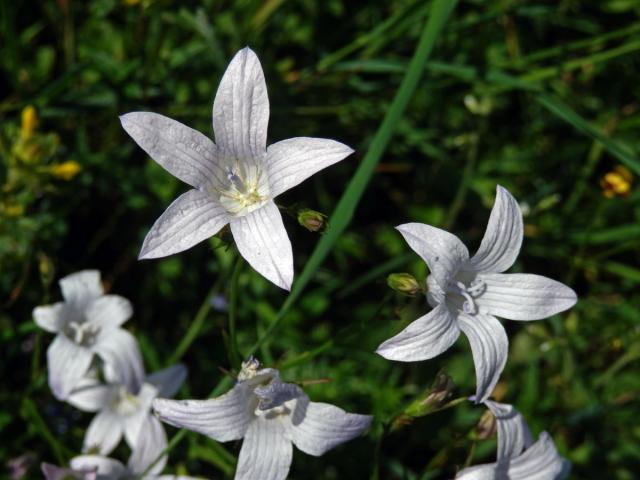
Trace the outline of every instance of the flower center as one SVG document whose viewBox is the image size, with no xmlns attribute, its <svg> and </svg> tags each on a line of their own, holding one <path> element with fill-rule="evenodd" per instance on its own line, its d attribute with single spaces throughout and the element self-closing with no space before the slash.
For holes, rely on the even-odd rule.
<svg viewBox="0 0 640 480">
<path fill-rule="evenodd" d="M 120 386 L 113 398 L 111 405 L 111 409 L 122 416 L 128 416 L 137 412 L 141 405 L 140 401 L 137 396 L 132 394 L 123 386 Z"/>
<path fill-rule="evenodd" d="M 93 344 L 97 335 L 100 330 L 98 327 L 88 322 L 78 321 L 70 321 L 65 328 L 65 335 L 78 345 L 89 346 Z"/>
<path fill-rule="evenodd" d="M 268 199 L 269 190 L 267 181 L 261 170 L 254 166 L 243 166 L 237 161 L 235 166 L 228 166 L 226 177 L 228 183 L 218 191 L 220 203 L 224 206 L 229 213 L 235 216 L 243 216 L 264 205 Z"/>
<path fill-rule="evenodd" d="M 449 285 L 446 292 L 448 300 L 457 308 L 468 314 L 473 315 L 478 314 L 478 307 L 474 299 L 478 297 L 486 290 L 486 284 L 478 279 L 472 280 L 468 285 L 461 281 L 454 279 Z"/>
</svg>

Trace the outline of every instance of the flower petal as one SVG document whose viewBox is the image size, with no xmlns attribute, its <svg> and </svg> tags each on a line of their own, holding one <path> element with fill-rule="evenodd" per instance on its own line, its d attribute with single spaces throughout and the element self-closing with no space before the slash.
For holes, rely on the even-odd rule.
<svg viewBox="0 0 640 480">
<path fill-rule="evenodd" d="M 168 423 L 179 428 L 185 428 L 208 436 L 218 441 L 223 442 L 240 439 L 244 436 L 250 421 L 254 418 L 253 414 L 256 404 L 255 400 L 251 401 L 253 396 L 250 389 L 245 385 L 236 385 L 232 390 L 216 398 L 205 400 L 178 400 L 156 399 L 153 403 L 153 408 L 155 412 L 163 422 Z"/>
<path fill-rule="evenodd" d="M 67 308 L 64 302 L 59 302 L 52 305 L 40 306 L 36 307 L 33 311 L 34 320 L 37 325 L 44 330 L 52 333 L 56 333 L 64 327 L 68 315 Z"/>
<path fill-rule="evenodd" d="M 449 310 L 445 304 L 440 304 L 430 312 L 411 323 L 405 329 L 395 336 L 381 344 L 375 352 L 387 359 L 399 361 L 417 361 L 430 359 L 446 351 L 458 339 L 460 331 L 455 317 Z"/>
<path fill-rule="evenodd" d="M 306 395 L 297 399 L 291 418 L 291 426 L 292 440 L 296 447 L 310 455 L 319 456 L 338 445 L 348 441 L 362 434 L 370 425 L 372 417 L 368 415 L 350 414 L 335 406 L 326 403 L 310 402 Z"/>
<path fill-rule="evenodd" d="M 130 318 L 133 312 L 132 304 L 125 298 L 118 295 L 104 295 L 89 304 L 86 311 L 86 317 L 88 321 L 102 329 L 115 328 L 120 326 Z"/>
<path fill-rule="evenodd" d="M 271 381 L 264 385 L 258 385 L 254 390 L 254 394 L 259 398 L 258 408 L 261 410 L 267 410 L 279 406 L 288 401 L 301 396 L 304 395 L 303 391 L 298 385 L 291 383 L 284 383 L 277 374 Z"/>
<path fill-rule="evenodd" d="M 64 468 L 48 463 L 41 463 L 41 470 L 46 480 L 67 480 L 71 479 L 84 480 L 96 480 L 97 476 L 97 468 L 77 470 L 73 470 L 69 468 Z"/>
<path fill-rule="evenodd" d="M 178 197 L 156 221 L 145 238 L 140 254 L 138 259 L 146 259 L 163 257 L 183 251 L 214 235 L 225 225 L 230 221 L 227 211 L 207 193 L 192 189 Z"/>
<path fill-rule="evenodd" d="M 96 412 L 107 406 L 111 401 L 115 393 L 113 385 L 101 384 L 97 378 L 88 377 L 84 377 L 70 393 L 66 400 L 69 404 L 85 412 Z"/>
<path fill-rule="evenodd" d="M 137 341 L 129 332 L 119 328 L 103 332 L 99 335 L 93 348 L 96 353 L 100 356 L 104 363 L 104 373 L 107 380 L 113 383 L 122 383 L 131 393 L 137 393 L 141 386 L 144 378 L 144 370 L 141 356 Z"/>
<path fill-rule="evenodd" d="M 122 438 L 123 432 L 123 428 L 120 417 L 109 409 L 104 409 L 94 416 L 85 434 L 83 448 L 83 452 L 96 452 L 102 455 L 107 455 L 114 450 Z"/>
<path fill-rule="evenodd" d="M 468 338 L 471 346 L 477 378 L 476 403 L 484 402 L 492 392 L 505 366 L 508 353 L 508 338 L 504 328 L 496 318 L 490 315 L 483 315 L 479 314 L 472 316 L 460 313 L 458 317 L 460 328 Z"/>
<path fill-rule="evenodd" d="M 137 409 L 123 418 L 123 424 L 125 439 L 130 447 L 134 450 L 140 437 L 140 433 L 148 418 L 151 414 L 151 407 L 154 399 L 157 397 L 158 391 L 152 384 L 144 383 L 137 395 Z"/>
<path fill-rule="evenodd" d="M 170 398 L 175 395 L 185 381 L 187 374 L 187 369 L 185 365 L 181 364 L 177 364 L 147 376 L 146 383 L 153 385 L 159 390 L 157 396 L 165 398 Z"/>
<path fill-rule="evenodd" d="M 492 464 L 486 464 L 469 467 L 462 470 L 456 475 L 455 480 L 500 480 L 504 479 L 506 480 L 504 476 L 498 476 L 498 465 L 494 463 Z"/>
<path fill-rule="evenodd" d="M 299 184 L 317 172 L 344 159 L 353 152 L 352 148 L 334 140 L 319 138 L 299 137 L 281 141 L 269 146 L 267 150 L 267 166 L 269 174 L 270 190 L 272 198 Z"/>
<path fill-rule="evenodd" d="M 65 335 L 63 333 L 59 333 L 49 347 L 47 352 L 48 374 L 49 385 L 55 397 L 59 400 L 65 400 L 73 388 L 75 388 L 89 369 L 93 358 L 93 354 L 89 349 L 76 344 Z"/>
<path fill-rule="evenodd" d="M 118 479 L 124 476 L 127 472 L 125 467 L 119 461 L 109 458 L 97 455 L 83 455 L 75 457 L 71 460 L 70 465 L 74 470 L 85 470 L 96 469 L 100 479 L 101 478 Z"/>
<path fill-rule="evenodd" d="M 242 217 L 234 218 L 231 222 L 231 230 L 239 252 L 255 270 L 267 279 L 283 289 L 290 290 L 293 279 L 293 256 L 291 244 L 283 223 L 281 215 L 273 201 L 269 201 L 262 207 Z"/>
<path fill-rule="evenodd" d="M 451 278 L 469 257 L 467 248 L 455 235 L 440 229 L 422 223 L 407 223 L 396 227 L 410 246 L 427 264 L 438 285 L 445 291 Z"/>
<path fill-rule="evenodd" d="M 530 446 L 523 454 L 509 462 L 508 477 L 511 480 L 560 480 L 567 477 L 571 468 L 570 462 L 559 455 L 552 439 L 547 432 L 542 432 L 537 442 Z"/>
<path fill-rule="evenodd" d="M 524 417 L 511 405 L 487 400 L 484 403 L 491 411 L 496 418 L 498 434 L 497 461 L 505 459 L 514 458 L 520 455 L 524 449 L 528 448 L 533 442 L 533 438 Z"/>
<path fill-rule="evenodd" d="M 170 173 L 184 182 L 196 188 L 204 188 L 224 185 L 226 177 L 224 170 L 216 162 L 219 154 L 215 144 L 207 137 L 201 133 L 183 124 L 165 116 L 149 112 L 131 112 L 120 117 L 121 124 L 126 131 L 143 150 L 160 165 Z"/>
<path fill-rule="evenodd" d="M 266 149 L 267 130 L 269 117 L 269 103 L 266 84 L 261 65 L 257 56 L 252 50 L 247 47 L 238 52 L 231 61 L 220 82 L 213 104 L 213 129 L 218 148 L 224 150 L 227 155 L 237 159 L 248 161 L 264 156 Z"/>
<path fill-rule="evenodd" d="M 136 447 L 132 449 L 132 452 L 128 462 L 128 467 L 131 472 L 136 475 L 140 475 L 146 471 L 152 463 L 158 460 L 148 472 L 149 476 L 158 475 L 164 468 L 167 461 L 167 455 L 160 456 L 167 446 L 167 440 L 166 433 L 159 420 L 148 414 L 139 431 L 139 436 L 135 443 Z"/>
<path fill-rule="evenodd" d="M 522 214 L 515 198 L 504 188 L 498 185 L 497 193 L 485 234 L 478 250 L 468 263 L 474 272 L 503 272 L 512 266 L 520 252 L 523 236 L 523 223 Z"/>
<path fill-rule="evenodd" d="M 65 301 L 81 312 L 90 302 L 103 295 L 104 291 L 100 279 L 100 272 L 96 270 L 85 270 L 68 275 L 61 279 L 59 283 Z"/>
<path fill-rule="evenodd" d="M 479 274 L 476 279 L 483 281 L 487 289 L 474 301 L 480 308 L 493 315 L 512 320 L 535 320 L 542 319 L 571 308 L 577 302 L 577 295 L 572 289 L 557 281 L 542 276 L 530 274 Z"/>
<path fill-rule="evenodd" d="M 291 441 L 287 436 L 284 425 L 277 417 L 271 419 L 268 414 L 264 416 L 256 417 L 247 430 L 239 456 L 235 480 L 283 480 L 287 477 L 292 459 L 292 446 Z"/>
</svg>

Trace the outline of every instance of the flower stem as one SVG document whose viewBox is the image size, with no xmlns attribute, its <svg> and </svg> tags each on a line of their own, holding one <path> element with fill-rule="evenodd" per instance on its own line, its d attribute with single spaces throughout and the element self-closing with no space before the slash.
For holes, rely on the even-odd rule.
<svg viewBox="0 0 640 480">
<path fill-rule="evenodd" d="M 229 332 L 229 349 L 228 353 L 231 366 L 239 366 L 242 358 L 239 352 L 237 341 L 236 325 L 237 313 L 238 289 L 238 279 L 244 263 L 244 258 L 240 255 L 238 255 L 232 275 L 230 287 L 228 316 L 229 322 L 228 326 Z"/>
</svg>

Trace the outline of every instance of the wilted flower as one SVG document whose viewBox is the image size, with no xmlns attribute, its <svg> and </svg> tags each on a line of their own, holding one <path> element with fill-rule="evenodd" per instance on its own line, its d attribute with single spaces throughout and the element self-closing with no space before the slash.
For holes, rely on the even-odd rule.
<svg viewBox="0 0 640 480">
<path fill-rule="evenodd" d="M 531 320 L 542 319 L 567 309 L 574 305 L 577 299 L 575 292 L 563 284 L 545 277 L 529 274 L 501 274 L 512 266 L 520 250 L 523 233 L 522 216 L 516 201 L 506 189 L 498 185 L 496 199 L 484 237 L 476 254 L 471 259 L 465 245 L 455 236 L 445 231 L 425 224 L 411 223 L 396 227 L 411 247 L 427 264 L 431 272 L 427 280 L 428 288 L 427 299 L 433 310 L 412 323 L 401 332 L 378 347 L 377 353 L 388 359 L 402 361 L 416 361 L 430 359 L 447 350 L 458 339 L 461 330 L 469 338 L 477 376 L 477 402 L 485 401 L 495 386 L 506 363 L 508 351 L 508 339 L 504 328 L 495 316 L 516 320 Z"/>
<path fill-rule="evenodd" d="M 136 449 L 136 441 L 147 442 L 147 437 L 157 428 L 153 424 L 159 421 L 150 414 L 152 401 L 158 396 L 172 397 L 179 389 L 188 374 L 185 365 L 178 364 L 148 376 L 142 384 L 131 390 L 125 385 L 118 383 L 102 384 L 92 376 L 85 377 L 69 395 L 67 401 L 78 409 L 88 412 L 98 412 L 87 429 L 84 441 L 83 452 L 95 451 L 102 455 L 107 455 L 117 446 L 123 435 L 131 448 Z M 142 430 L 145 425 L 148 430 Z"/>
<path fill-rule="evenodd" d="M 129 301 L 119 295 L 105 295 L 100 280 L 100 273 L 95 270 L 86 270 L 63 277 L 59 283 L 65 301 L 35 308 L 33 314 L 36 324 L 45 330 L 57 334 L 47 351 L 49 384 L 52 391 L 58 399 L 63 401 L 89 370 L 95 353 L 101 358 L 105 366 L 105 374 L 108 379 L 121 382 L 133 391 L 138 388 L 144 375 L 141 368 L 142 362 L 137 342 L 131 334 L 119 327 L 132 315 L 132 308 Z"/>
<path fill-rule="evenodd" d="M 273 199 L 322 169 L 343 159 L 353 152 L 349 147 L 333 140 L 301 137 L 284 140 L 267 147 L 266 143 L 269 114 L 269 104 L 264 76 L 259 60 L 252 50 L 245 48 L 236 54 L 223 76 L 213 103 L 213 126 L 216 143 L 197 131 L 165 116 L 147 112 L 134 112 L 121 116 L 122 127 L 155 161 L 172 174 L 194 188 L 177 198 L 156 222 L 146 237 L 140 253 L 140 259 L 163 257 L 185 250 L 217 233 L 224 225 L 229 224 L 240 254 L 263 276 L 282 288 L 290 289 L 293 278 L 293 260 L 291 244 L 283 224 L 281 215 Z"/>
<path fill-rule="evenodd" d="M 298 385 L 282 382 L 276 369 L 262 368 L 255 359 L 244 362 L 236 384 L 228 393 L 214 399 L 177 401 L 158 399 L 154 401 L 153 408 L 162 420 L 172 425 L 201 433 L 221 442 L 243 439 L 235 480 L 277 480 L 286 478 L 292 459 L 292 443 L 307 454 L 317 456 L 361 434 L 370 425 L 371 417 L 366 415 L 350 414 L 330 404 L 311 402 Z"/>
<path fill-rule="evenodd" d="M 560 480 L 567 477 L 571 467 L 570 462 L 559 455 L 552 439 L 547 432 L 542 432 L 535 444 L 529 429 L 523 417 L 513 406 L 485 400 L 485 405 L 490 409 L 496 419 L 498 435 L 497 462 L 492 464 L 487 464 L 470 467 L 459 472 L 455 479 L 464 480 L 490 480 L 497 479 L 520 480 Z"/>
</svg>

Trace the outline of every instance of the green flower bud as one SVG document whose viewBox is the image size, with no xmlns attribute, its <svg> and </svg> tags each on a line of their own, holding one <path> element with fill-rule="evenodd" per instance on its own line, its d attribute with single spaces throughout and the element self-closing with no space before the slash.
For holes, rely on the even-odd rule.
<svg viewBox="0 0 640 480">
<path fill-rule="evenodd" d="M 298 221 L 301 226 L 305 227 L 308 231 L 322 233 L 328 228 L 328 217 L 322 213 L 309 209 L 303 209 L 298 211 Z"/>
<path fill-rule="evenodd" d="M 414 296 L 422 292 L 423 290 L 417 280 L 411 275 L 407 273 L 393 273 L 388 275 L 387 279 L 387 283 L 390 288 L 398 292 L 408 296 Z"/>
</svg>

